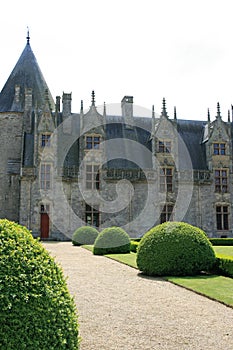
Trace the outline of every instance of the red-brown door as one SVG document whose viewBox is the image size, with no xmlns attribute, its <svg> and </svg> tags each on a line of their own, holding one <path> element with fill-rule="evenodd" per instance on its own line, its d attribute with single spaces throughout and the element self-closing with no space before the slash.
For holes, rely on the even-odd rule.
<svg viewBox="0 0 233 350">
<path fill-rule="evenodd" d="M 42 239 L 50 237 L 49 236 L 49 215 L 46 213 L 41 213 L 41 222 L 40 226 L 41 236 Z"/>
</svg>

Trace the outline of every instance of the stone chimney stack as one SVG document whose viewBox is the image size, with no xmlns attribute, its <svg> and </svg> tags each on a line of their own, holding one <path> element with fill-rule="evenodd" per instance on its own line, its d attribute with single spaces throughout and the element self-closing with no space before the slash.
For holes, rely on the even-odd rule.
<svg viewBox="0 0 233 350">
<path fill-rule="evenodd" d="M 133 96 L 124 96 L 124 97 L 121 102 L 122 114 L 123 117 L 125 122 L 128 126 L 133 126 Z"/>
<path fill-rule="evenodd" d="M 30 88 L 25 88 L 25 92 L 24 109 L 24 131 L 27 132 L 31 132 L 32 122 L 32 89 Z"/>
<path fill-rule="evenodd" d="M 32 107 L 32 89 L 30 88 L 25 88 L 25 105 L 24 110 L 26 111 L 30 111 L 31 113 Z"/>
<path fill-rule="evenodd" d="M 71 114 L 71 102 L 72 100 L 71 93 L 63 93 L 62 100 L 63 107 L 62 111 L 63 119 L 64 119 L 70 116 Z"/>
<path fill-rule="evenodd" d="M 60 96 L 56 96 L 56 112 L 60 112 L 60 101 L 61 97 Z"/>
</svg>

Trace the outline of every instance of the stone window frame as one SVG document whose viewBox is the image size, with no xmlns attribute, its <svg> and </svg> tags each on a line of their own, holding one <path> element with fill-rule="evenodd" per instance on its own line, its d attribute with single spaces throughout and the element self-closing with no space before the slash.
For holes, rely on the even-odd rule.
<svg viewBox="0 0 233 350">
<path fill-rule="evenodd" d="M 169 221 L 173 221 L 174 219 L 174 204 L 169 202 L 167 202 L 160 205 L 160 224 Z"/>
<path fill-rule="evenodd" d="M 52 164 L 50 163 L 45 162 L 40 164 L 40 189 L 45 190 L 50 190 L 52 186 Z"/>
<path fill-rule="evenodd" d="M 224 142 L 214 142 L 213 145 L 213 155 L 218 155 L 223 156 L 221 155 L 226 155 L 226 143 Z"/>
<path fill-rule="evenodd" d="M 214 171 L 215 188 L 215 192 L 218 193 L 226 193 L 228 192 L 229 172 L 227 168 L 215 168 Z"/>
<path fill-rule="evenodd" d="M 216 227 L 217 231 L 229 231 L 230 227 L 230 207 L 229 203 L 216 203 L 215 207 L 216 219 Z"/>
<path fill-rule="evenodd" d="M 100 148 L 101 139 L 101 135 L 97 134 L 86 134 L 85 137 L 85 150 L 99 150 Z"/>
<path fill-rule="evenodd" d="M 173 176 L 174 171 L 173 167 L 160 167 L 159 170 L 159 191 L 162 192 L 167 192 L 172 193 L 173 191 Z"/>
<path fill-rule="evenodd" d="M 51 133 L 41 133 L 40 138 L 40 147 L 42 148 L 46 147 L 50 147 L 51 145 Z"/>
<path fill-rule="evenodd" d="M 90 226 L 93 226 L 98 228 L 100 226 L 101 218 L 100 212 L 98 207 L 94 207 L 86 203 L 85 206 L 85 223 Z"/>
<path fill-rule="evenodd" d="M 90 164 L 85 164 L 85 186 L 86 190 L 100 190 L 100 165 L 96 163 L 88 163 Z"/>
<path fill-rule="evenodd" d="M 168 154 L 171 153 L 172 149 L 172 141 L 168 139 L 159 139 L 157 145 L 157 149 L 158 153 L 164 154 Z"/>
</svg>

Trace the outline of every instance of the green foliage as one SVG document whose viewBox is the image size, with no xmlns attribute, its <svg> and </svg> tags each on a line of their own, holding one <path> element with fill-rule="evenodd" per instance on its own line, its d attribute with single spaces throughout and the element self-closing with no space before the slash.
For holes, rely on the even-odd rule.
<svg viewBox="0 0 233 350">
<path fill-rule="evenodd" d="M 233 246 L 233 238 L 209 238 L 209 239 L 213 246 Z"/>
<path fill-rule="evenodd" d="M 98 255 L 111 254 L 118 253 L 129 253 L 130 251 L 130 240 L 129 236 L 122 228 L 118 227 L 109 227 L 111 228 L 107 228 L 103 229 L 96 239 L 95 244 L 94 242 L 93 254 Z"/>
<path fill-rule="evenodd" d="M 44 248 L 41 243 L 34 239 L 27 229 L 15 223 L 5 220 L 0 220 L 0 334 L 0 349 L 13 350 L 40 350 L 61 350 L 65 349 L 74 350 L 78 350 L 78 328 L 76 308 L 73 298 L 70 296 L 62 270 L 55 261 Z"/>
<path fill-rule="evenodd" d="M 216 260 L 213 248 L 204 232 L 198 228 L 182 222 L 166 222 L 166 223 L 156 226 L 146 233 L 140 242 L 137 252 L 137 263 L 139 270 L 149 275 L 158 275 L 162 276 L 171 275 L 195 275 L 202 271 L 208 271 L 214 264 Z"/>
<path fill-rule="evenodd" d="M 93 245 L 99 233 L 97 229 L 93 227 L 89 226 L 84 226 L 79 228 L 73 233 L 72 240 L 73 245 L 77 246 L 84 245 Z"/>
<path fill-rule="evenodd" d="M 131 252 L 135 252 L 136 254 L 137 250 L 139 243 L 138 241 L 132 241 L 131 239 L 131 243 L 130 248 Z"/>
<path fill-rule="evenodd" d="M 213 272 L 217 273 L 221 275 L 227 276 L 233 278 L 233 260 L 232 256 L 225 256 L 221 254 L 217 254 L 217 256 L 216 263 L 214 267 Z"/>
</svg>

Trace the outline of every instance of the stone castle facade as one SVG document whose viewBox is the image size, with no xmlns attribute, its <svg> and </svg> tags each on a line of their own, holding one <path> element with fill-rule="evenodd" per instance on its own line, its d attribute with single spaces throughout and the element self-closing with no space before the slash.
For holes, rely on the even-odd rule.
<svg viewBox="0 0 233 350">
<path fill-rule="evenodd" d="M 108 115 L 107 106 L 103 105 L 103 113 L 99 113 L 95 104 L 95 95 L 92 91 L 91 105 L 88 111 L 84 113 L 83 102 L 79 113 L 73 113 L 71 108 L 72 98 L 71 93 L 65 93 L 54 101 L 31 48 L 29 35 L 26 46 L 2 90 L 0 94 L 0 134 L 1 138 L 0 167 L 0 217 L 16 221 L 27 226 L 35 237 L 39 236 L 45 239 L 69 239 L 76 228 L 83 225 L 92 225 L 100 228 L 114 225 L 123 227 L 133 237 L 141 236 L 153 225 L 169 220 L 184 221 L 204 229 L 210 237 L 233 237 L 232 226 L 233 214 L 232 137 L 233 128 L 229 113 L 227 122 L 223 121 L 218 103 L 215 119 L 211 121 L 209 113 L 206 121 L 179 120 L 175 110 L 172 119 L 167 115 L 165 98 L 163 100 L 161 116 L 156 116 L 153 108 L 150 117 L 135 117 L 133 111 L 133 96 L 124 96 L 121 102 L 122 115 Z"/>
</svg>

